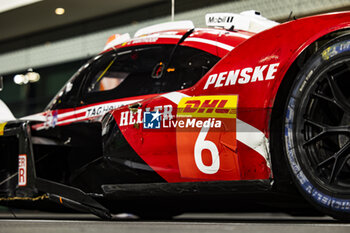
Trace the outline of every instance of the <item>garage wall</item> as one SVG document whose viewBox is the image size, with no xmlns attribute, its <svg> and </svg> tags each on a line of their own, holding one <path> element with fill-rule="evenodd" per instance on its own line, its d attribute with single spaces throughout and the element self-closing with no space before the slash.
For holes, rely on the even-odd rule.
<svg viewBox="0 0 350 233">
<path fill-rule="evenodd" d="M 154 24 L 165 22 L 170 20 L 170 16 L 146 20 L 142 22 L 137 22 L 119 27 L 110 28 L 105 30 L 48 43 L 46 43 L 0 54 L 0 73 L 2 75 L 25 70 L 29 68 L 38 68 L 87 58 L 99 53 L 103 47 L 105 42 L 109 36 L 115 33 L 124 33 L 129 32 L 132 36 L 137 29 Z M 350 8 L 350 0 L 277 0 L 238 0 L 230 2 L 180 13 L 175 15 L 175 20 L 182 20 L 187 19 L 192 20 L 197 27 L 205 27 L 204 14 L 211 12 L 240 12 L 246 10 L 254 9 L 259 11 L 266 17 L 278 21 L 283 21 L 287 19 L 292 10 L 294 16 L 298 17 L 328 11 Z"/>
</svg>

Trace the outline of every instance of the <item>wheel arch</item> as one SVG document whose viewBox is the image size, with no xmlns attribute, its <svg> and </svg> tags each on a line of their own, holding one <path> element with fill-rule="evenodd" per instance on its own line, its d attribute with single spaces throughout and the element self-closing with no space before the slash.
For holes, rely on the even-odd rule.
<svg viewBox="0 0 350 233">
<path fill-rule="evenodd" d="M 318 51 L 326 44 L 331 41 L 342 37 L 350 34 L 350 26 L 348 27 L 333 31 L 316 38 L 315 40 L 310 43 L 306 43 L 302 45 L 285 65 L 287 67 L 284 75 L 280 82 L 276 82 L 274 85 L 277 90 L 271 99 L 270 107 L 274 110 L 278 106 L 279 106 L 281 101 L 286 93 L 285 89 L 288 88 L 288 85 L 293 83 L 295 76 L 300 72 L 304 65 L 309 59 L 313 55 Z"/>
<path fill-rule="evenodd" d="M 291 184 L 287 186 L 292 186 L 292 178 L 288 169 L 285 159 L 282 155 L 282 153 L 286 153 L 283 149 L 281 142 L 281 137 L 284 133 L 282 127 L 281 127 L 284 121 L 283 117 L 285 109 L 286 101 L 289 95 L 290 88 L 295 81 L 297 76 L 301 71 L 303 67 L 312 56 L 319 51 L 324 48 L 324 46 L 331 42 L 350 35 L 350 28 L 344 28 L 330 32 L 318 38 L 311 43 L 303 46 L 300 50 L 301 51 L 291 63 L 283 78 L 279 84 L 278 89 L 273 99 L 273 103 L 269 122 L 270 148 L 272 168 L 273 175 L 276 182 L 274 182 L 274 188 L 281 190 L 285 184 Z M 289 192 L 291 187 L 286 187 Z"/>
</svg>

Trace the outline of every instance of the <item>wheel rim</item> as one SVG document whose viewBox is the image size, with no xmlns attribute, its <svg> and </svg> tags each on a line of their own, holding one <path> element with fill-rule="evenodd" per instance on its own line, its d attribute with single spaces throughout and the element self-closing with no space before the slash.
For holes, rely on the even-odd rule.
<svg viewBox="0 0 350 233">
<path fill-rule="evenodd" d="M 310 85 L 304 88 L 300 101 L 300 106 L 296 113 L 296 138 L 299 152 L 301 152 L 299 158 L 300 163 L 307 175 L 312 177 L 315 182 L 327 192 L 336 193 L 341 195 L 350 193 L 350 57 L 344 58 L 329 62 L 323 66 L 317 74 L 314 74 L 310 81 Z"/>
</svg>

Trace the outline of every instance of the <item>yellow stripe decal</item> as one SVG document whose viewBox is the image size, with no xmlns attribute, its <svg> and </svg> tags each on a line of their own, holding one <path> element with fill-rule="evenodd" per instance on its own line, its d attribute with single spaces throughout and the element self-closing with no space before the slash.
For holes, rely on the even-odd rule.
<svg viewBox="0 0 350 233">
<path fill-rule="evenodd" d="M 4 128 L 7 123 L 7 122 L 3 123 L 0 123 L 0 135 L 1 137 L 4 133 Z"/>
</svg>

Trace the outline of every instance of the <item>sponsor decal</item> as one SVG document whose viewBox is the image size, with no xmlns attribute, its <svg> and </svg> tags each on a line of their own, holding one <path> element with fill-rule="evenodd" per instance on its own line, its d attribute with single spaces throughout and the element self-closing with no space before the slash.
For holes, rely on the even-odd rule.
<svg viewBox="0 0 350 233">
<path fill-rule="evenodd" d="M 238 95 L 228 95 L 226 96 L 208 96 L 186 97 L 180 100 L 176 117 L 178 121 L 185 120 L 191 120 L 196 127 L 192 127 L 190 131 L 188 127 L 183 128 L 178 124 L 176 128 L 176 138 L 178 161 L 181 177 L 188 178 L 216 180 L 228 180 L 240 179 L 239 164 L 236 149 L 236 112 L 238 101 Z M 203 124 L 198 124 L 198 122 L 203 122 Z"/>
<path fill-rule="evenodd" d="M 18 186 L 26 186 L 27 184 L 27 158 L 26 154 L 20 154 L 18 158 Z"/>
<path fill-rule="evenodd" d="M 234 95 L 235 96 L 207 96 L 189 97 L 185 97 L 181 99 L 178 105 L 177 117 L 207 117 L 230 118 L 236 118 L 236 112 L 237 106 L 238 96 Z"/>
<path fill-rule="evenodd" d="M 4 133 L 4 129 L 7 123 L 7 122 L 3 123 L 0 123 L 0 135 L 1 137 Z"/>
<path fill-rule="evenodd" d="M 334 198 L 333 197 L 330 205 L 332 209 L 343 211 L 350 212 L 350 201 L 345 199 Z"/>
<path fill-rule="evenodd" d="M 342 52 L 345 52 L 350 50 L 350 41 L 344 41 L 346 42 L 341 42 L 332 46 L 329 47 L 324 50 L 321 54 L 323 60 L 328 60 L 334 56 Z"/>
<path fill-rule="evenodd" d="M 46 117 L 46 121 L 44 123 L 44 128 L 48 128 L 50 127 L 54 128 L 56 126 L 58 119 L 58 110 L 51 110 L 53 111 L 48 111 Z"/>
<path fill-rule="evenodd" d="M 143 124 L 144 122 L 144 115 L 147 111 L 148 113 L 145 115 L 151 114 L 155 112 L 160 112 L 158 113 L 162 115 L 161 120 L 165 121 L 170 120 L 174 118 L 173 111 L 173 106 L 171 105 L 166 105 L 162 106 L 156 106 L 151 110 L 150 108 L 146 108 L 144 112 L 144 114 L 143 113 L 142 109 L 138 109 L 134 111 L 125 111 L 121 113 L 119 122 L 119 126 L 123 126 L 139 124 Z"/>
<path fill-rule="evenodd" d="M 86 117 L 93 117 L 101 115 L 110 111 L 120 106 L 116 104 L 111 104 L 113 105 L 105 105 L 95 106 L 87 109 L 86 112 Z"/>
<path fill-rule="evenodd" d="M 180 100 L 177 109 L 173 109 L 173 105 L 155 106 L 151 111 L 151 108 L 146 108 L 145 111 L 141 109 L 127 111 L 121 112 L 119 120 L 119 126 L 126 126 L 133 125 L 138 128 L 140 124 L 143 124 L 143 129 L 170 129 L 174 130 L 178 128 L 187 129 L 201 129 L 202 127 L 206 127 L 218 129 L 222 128 L 223 119 L 229 119 L 236 118 L 236 112 L 238 97 L 236 96 L 200 96 L 198 97 L 185 97 Z"/>
<path fill-rule="evenodd" d="M 214 24 L 219 23 L 225 22 L 228 23 L 232 23 L 234 18 L 234 16 L 227 16 L 223 15 L 225 16 L 219 16 L 215 17 L 215 16 L 208 17 L 208 23 Z"/>
<path fill-rule="evenodd" d="M 117 102 L 112 103 L 104 104 L 97 105 L 81 109 L 82 110 L 75 111 L 78 113 L 83 110 L 84 112 L 85 110 L 85 117 L 89 117 L 87 118 L 99 116 L 104 114 L 110 111 L 125 105 L 133 103 L 139 101 L 139 98 L 138 100 L 134 100 Z"/>
<path fill-rule="evenodd" d="M 153 43 L 157 41 L 159 37 L 157 35 L 153 35 L 151 36 L 147 36 L 133 39 L 131 43 L 133 44 L 144 43 Z"/>
<path fill-rule="evenodd" d="M 280 63 L 275 63 L 271 64 L 253 67 L 247 67 L 242 69 L 238 69 L 234 70 L 221 72 L 217 74 L 213 74 L 209 76 L 205 85 L 204 90 L 211 86 L 218 87 L 229 86 L 239 84 L 244 84 L 251 83 L 259 81 L 273 80 L 275 78 L 275 74 Z"/>
<path fill-rule="evenodd" d="M 329 47 L 323 51 L 321 55 L 322 55 L 323 60 L 328 60 L 332 55 L 336 55 L 337 53 L 334 47 Z"/>
</svg>

